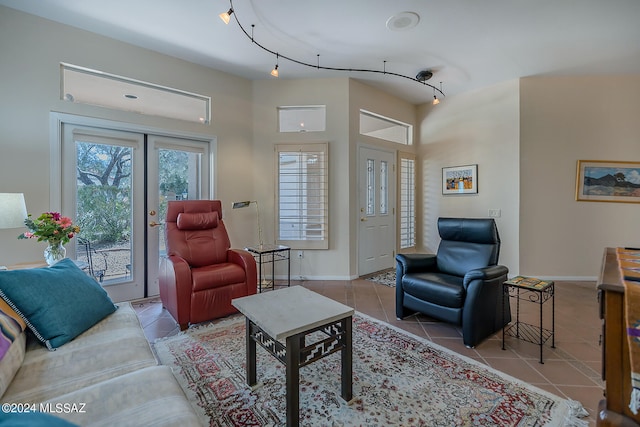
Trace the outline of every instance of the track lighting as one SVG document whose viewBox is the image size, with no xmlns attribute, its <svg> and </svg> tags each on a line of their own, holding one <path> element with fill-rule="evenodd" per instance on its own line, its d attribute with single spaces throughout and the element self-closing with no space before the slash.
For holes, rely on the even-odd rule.
<svg viewBox="0 0 640 427">
<path fill-rule="evenodd" d="M 303 66 L 332 71 L 374 73 L 399 77 L 414 81 L 432 88 L 434 92 L 434 106 L 440 102 L 436 94 L 437 91 L 443 98 L 445 96 L 442 90 L 442 81 L 439 90 L 437 87 L 426 82 L 434 73 L 430 70 L 422 70 L 414 77 L 409 76 L 389 71 L 386 68 L 386 61 L 384 61 L 383 69 L 370 69 L 320 66 L 319 55 L 317 55 L 317 63 L 313 64 L 284 55 L 280 55 L 275 51 L 266 47 L 254 39 L 254 29 L 255 25 L 252 26 L 250 35 L 240 22 L 236 12 L 235 20 L 239 27 L 245 35 L 254 44 L 263 50 L 274 55 L 278 58 L 281 57 L 289 61 Z M 222 20 L 227 24 L 229 23 L 231 14 L 234 14 L 233 0 L 229 0 L 230 5 L 230 9 L 226 12 L 219 15 Z M 271 72 L 271 76 L 278 77 L 278 61 Z"/>
<path fill-rule="evenodd" d="M 230 21 L 231 14 L 233 14 L 233 8 L 230 8 L 228 11 L 223 13 L 219 14 L 220 19 L 226 24 L 228 25 Z"/>
<path fill-rule="evenodd" d="M 276 54 L 276 64 L 274 68 L 271 72 L 271 76 L 275 77 L 279 77 L 279 73 L 278 69 L 279 65 L 279 54 Z"/>
<path fill-rule="evenodd" d="M 438 105 L 440 102 L 439 98 L 438 100 L 435 90 L 436 92 L 436 88 L 434 86 L 434 94 L 433 96 L 434 98 L 432 102 L 432 105 Z M 440 93 L 442 93 L 442 82 L 440 82 Z"/>
</svg>

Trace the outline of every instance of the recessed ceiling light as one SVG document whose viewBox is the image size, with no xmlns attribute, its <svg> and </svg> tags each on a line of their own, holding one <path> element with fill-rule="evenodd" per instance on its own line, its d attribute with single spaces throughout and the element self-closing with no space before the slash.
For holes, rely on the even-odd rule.
<svg viewBox="0 0 640 427">
<path fill-rule="evenodd" d="M 130 99 L 138 99 L 138 96 L 131 94 L 125 94 L 124 97 Z"/>
<path fill-rule="evenodd" d="M 410 29 L 416 26 L 420 22 L 420 17 L 417 13 L 413 12 L 401 12 L 389 18 L 386 23 L 386 27 L 390 30 L 395 31 L 405 31 Z"/>
</svg>

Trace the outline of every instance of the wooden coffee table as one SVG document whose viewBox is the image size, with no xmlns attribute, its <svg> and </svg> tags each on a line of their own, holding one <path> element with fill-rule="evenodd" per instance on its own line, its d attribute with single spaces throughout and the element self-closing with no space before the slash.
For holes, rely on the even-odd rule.
<svg viewBox="0 0 640 427">
<path fill-rule="evenodd" d="M 299 368 L 307 365 L 337 351 L 341 351 L 341 396 L 347 402 L 352 399 L 352 321 L 354 309 L 302 287 L 296 286 L 235 299 L 231 302 L 246 318 L 246 360 L 247 384 L 251 386 L 257 384 L 256 371 L 256 342 L 286 366 L 286 410 L 287 426 L 299 426 Z M 311 333 L 322 331 L 327 337 L 308 344 L 306 339 Z"/>
</svg>

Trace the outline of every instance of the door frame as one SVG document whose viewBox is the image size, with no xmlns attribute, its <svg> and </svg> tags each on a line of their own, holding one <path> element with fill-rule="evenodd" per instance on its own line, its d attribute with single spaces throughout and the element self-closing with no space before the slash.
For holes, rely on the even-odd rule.
<svg viewBox="0 0 640 427">
<path fill-rule="evenodd" d="M 398 202 L 397 197 L 397 191 L 398 181 L 397 177 L 398 169 L 397 164 L 398 154 L 398 150 L 362 143 L 357 143 L 357 155 L 356 165 L 357 177 L 357 193 L 355 209 L 355 220 L 357 227 L 357 257 L 356 261 L 357 277 L 361 276 L 360 267 L 360 257 L 362 253 L 360 246 L 361 245 L 360 204 L 361 192 L 363 191 L 361 179 L 362 174 L 360 169 L 361 149 L 375 150 L 392 155 L 394 168 L 391 174 L 393 177 L 393 189 L 393 197 L 390 197 L 388 201 L 392 219 L 392 225 L 394 232 L 394 239 L 392 245 L 393 254 L 397 253 L 397 241 L 398 237 L 397 232 L 397 212 L 398 214 L 397 206 Z"/>
<path fill-rule="evenodd" d="M 216 165 L 217 159 L 217 138 L 214 136 L 182 131 L 174 131 L 167 129 L 85 116 L 56 112 L 50 112 L 49 120 L 50 124 L 49 129 L 50 153 L 49 206 L 52 211 L 62 211 L 62 170 L 63 126 L 83 126 L 103 129 L 141 134 L 151 134 L 162 137 L 198 140 L 209 144 L 209 154 L 208 163 L 210 172 L 208 186 L 209 192 L 201 194 L 203 199 L 213 199 L 217 193 L 217 169 Z M 148 290 L 147 275 L 145 266 L 143 297 L 148 297 Z M 75 252 L 71 250 L 70 256 L 75 256 Z M 145 201 L 145 215 L 147 211 L 146 200 Z"/>
</svg>

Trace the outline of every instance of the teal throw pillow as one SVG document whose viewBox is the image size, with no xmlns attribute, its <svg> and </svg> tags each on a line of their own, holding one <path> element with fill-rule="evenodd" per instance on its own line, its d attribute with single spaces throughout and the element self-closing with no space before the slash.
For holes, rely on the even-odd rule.
<svg viewBox="0 0 640 427">
<path fill-rule="evenodd" d="M 22 412 L 10 412 L 13 406 L 21 407 L 38 404 L 22 404 L 24 403 L 12 404 L 6 403 L 5 405 L 9 412 L 4 412 L 0 420 L 0 427 L 77 427 L 77 425 L 60 418 L 48 414 L 43 412 L 37 412 L 34 408 L 32 412 L 20 411 Z"/>
<path fill-rule="evenodd" d="M 116 310 L 115 306 L 107 294 L 98 283 L 77 267 L 72 260 L 66 258 L 50 267 L 9 271 L 0 271 L 0 297 L 22 317 L 37 338 L 51 350 L 56 348 L 70 341 Z"/>
</svg>

